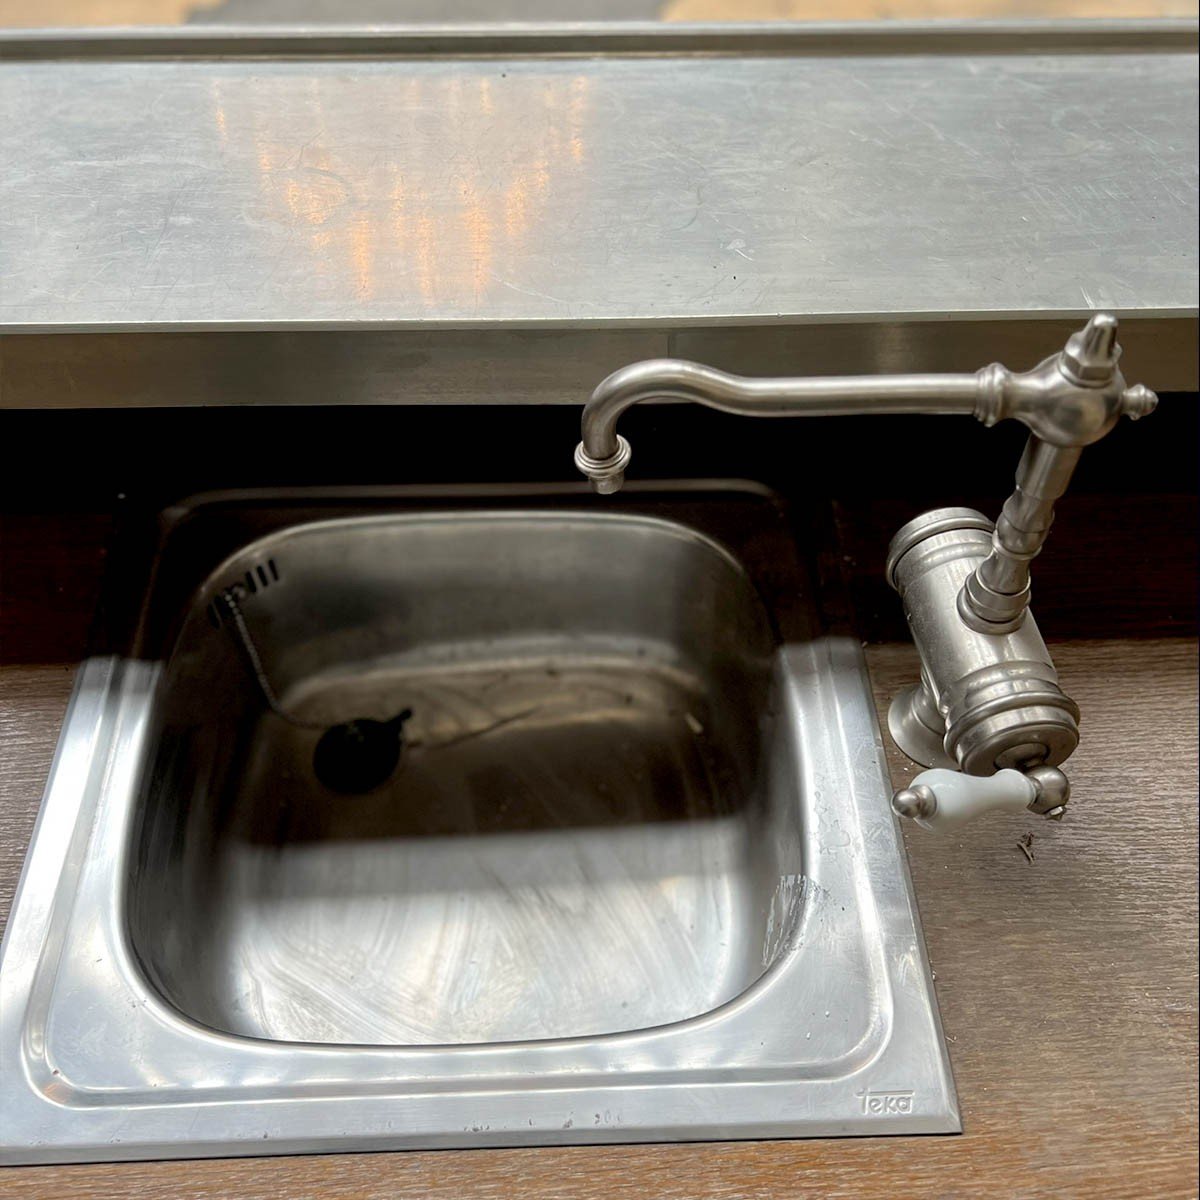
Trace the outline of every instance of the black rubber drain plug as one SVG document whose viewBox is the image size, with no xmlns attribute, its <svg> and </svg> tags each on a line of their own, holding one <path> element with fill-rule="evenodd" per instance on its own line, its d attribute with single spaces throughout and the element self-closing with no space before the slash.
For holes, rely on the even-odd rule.
<svg viewBox="0 0 1200 1200">
<path fill-rule="evenodd" d="M 392 776 L 399 762 L 403 743 L 403 725 L 412 716 L 412 710 L 407 708 L 387 722 L 362 718 L 329 727 L 320 738 L 313 753 L 313 770 L 319 781 L 330 790 L 345 794 L 361 794 L 373 790 Z"/>
</svg>

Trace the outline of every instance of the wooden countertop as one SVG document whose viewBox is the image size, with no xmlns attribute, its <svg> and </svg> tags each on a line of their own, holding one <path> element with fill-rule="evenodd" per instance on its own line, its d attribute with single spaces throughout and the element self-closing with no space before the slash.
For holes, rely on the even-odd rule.
<svg viewBox="0 0 1200 1200">
<path fill-rule="evenodd" d="M 8 1169 L 0 1173 L 0 1197 L 146 1196 L 337 1197 L 591 1197 L 908 1196 L 1186 1196 L 1197 1191 L 1197 647 L 1195 637 L 1195 498 L 1123 497 L 1114 523 L 1112 503 L 1078 496 L 1067 502 L 1039 577 L 1039 614 L 1066 688 L 1082 707 L 1084 740 L 1069 766 L 1075 797 L 1067 821 L 986 822 L 945 841 L 912 831 L 907 846 L 967 1130 L 962 1136 L 406 1153 Z M 104 513 L 10 514 L 3 519 L 0 607 L 0 919 L 6 918 L 96 597 L 109 522 Z M 845 555 L 881 716 L 888 696 L 914 676 L 915 654 L 896 632 L 895 610 L 878 585 L 880 549 L 903 506 L 873 503 L 841 508 Z M 1031 864 L 1015 844 L 1026 828 L 1035 834 Z M 892 751 L 893 778 L 908 779 L 912 766 Z"/>
</svg>

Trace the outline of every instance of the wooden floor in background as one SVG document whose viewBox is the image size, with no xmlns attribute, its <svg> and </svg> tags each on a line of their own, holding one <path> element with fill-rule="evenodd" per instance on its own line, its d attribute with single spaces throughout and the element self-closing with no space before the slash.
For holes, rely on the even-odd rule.
<svg viewBox="0 0 1200 1200">
<path fill-rule="evenodd" d="M 0 1171 L 0 1196 L 69 1198 L 113 1194 L 176 1200 L 181 1197 L 381 1197 L 609 1200 L 622 1195 L 661 1200 L 809 1195 L 831 1197 L 1187 1197 L 1197 1190 L 1197 673 L 1194 498 L 1124 498 L 1115 524 L 1110 500 L 1072 496 L 1039 577 L 1039 595 L 1066 600 L 1045 618 L 1063 684 L 1082 706 L 1084 740 L 1069 766 L 1075 796 L 1067 821 L 988 821 L 943 840 L 910 830 L 906 841 L 967 1130 L 962 1136 L 413 1153 L 34 1168 Z M 9 515 L 0 534 L 4 551 L 0 622 L 0 921 L 6 915 L 97 594 L 108 526 L 104 514 Z M 879 544 L 894 519 L 894 505 L 843 509 L 847 565 L 865 627 L 886 634 L 889 615 L 876 616 Z M 887 698 L 914 677 L 917 657 L 909 644 L 889 640 L 866 647 L 881 718 Z M 1138 562 L 1141 582 L 1116 592 L 1102 562 Z M 912 766 L 891 750 L 893 779 L 908 779 Z M 1026 830 L 1035 833 L 1031 863 L 1015 843 Z"/>
</svg>

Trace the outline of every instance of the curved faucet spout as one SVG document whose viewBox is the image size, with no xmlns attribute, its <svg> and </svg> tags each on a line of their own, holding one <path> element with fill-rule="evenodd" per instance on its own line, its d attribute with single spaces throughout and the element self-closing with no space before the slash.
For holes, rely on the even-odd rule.
<svg viewBox="0 0 1200 1200">
<path fill-rule="evenodd" d="M 1029 564 L 1042 548 L 1050 527 L 1054 504 L 1066 489 L 1082 448 L 1106 435 L 1123 414 L 1135 420 L 1153 410 L 1158 398 L 1142 385 L 1127 387 L 1120 371 L 1116 317 L 1098 312 L 1055 354 L 1019 375 L 996 363 L 971 374 L 921 374 L 830 377 L 745 378 L 683 360 L 662 359 L 639 362 L 616 371 L 601 382 L 585 406 L 575 464 L 600 494 L 619 491 L 631 456 L 629 444 L 615 429 L 621 412 L 646 399 L 691 400 L 726 412 L 755 416 L 811 416 L 914 413 L 927 414 L 970 413 L 988 426 L 1012 417 L 1027 425 L 1031 434 L 1017 473 L 1017 485 L 996 526 L 993 550 L 963 587 L 960 603 L 964 622 L 980 631 L 1014 630 L 1022 624 L 1029 600 Z"/>
<path fill-rule="evenodd" d="M 610 374 L 594 390 L 583 411 L 575 464 L 600 493 L 620 490 L 631 454 L 628 442 L 616 432 L 618 419 L 627 408 L 644 400 L 687 400 L 733 414 L 753 416 L 814 416 L 905 414 L 971 414 L 987 425 L 1012 417 L 1026 424 L 1036 442 L 1054 449 L 1038 451 L 1033 441 L 1028 465 L 1053 483 L 1057 491 L 1036 491 L 1046 501 L 1029 514 L 1014 500 L 1008 525 L 1028 531 L 1027 545 L 1010 547 L 1011 557 L 1029 560 L 1039 547 L 1048 526 L 1048 507 L 1066 485 L 1079 449 L 1106 435 L 1123 413 L 1134 420 L 1154 409 L 1156 395 L 1141 385 L 1127 387 L 1118 367 L 1117 318 L 1100 312 L 1068 340 L 1063 350 L 1019 375 L 996 363 L 971 373 L 755 378 L 734 375 L 687 360 L 655 359 L 633 363 Z M 992 561 L 984 574 L 1019 593 L 1020 571 Z M 970 602 L 982 620 L 998 620 L 988 607 L 1011 608 L 1007 602 L 989 601 L 979 586 Z"/>
<path fill-rule="evenodd" d="M 888 722 L 896 743 L 915 760 L 933 768 L 894 796 L 894 810 L 933 829 L 990 809 L 1030 810 L 1061 819 L 1070 793 L 1066 778 L 1057 768 L 1078 744 L 1078 706 L 1061 690 L 1045 643 L 1029 615 L 1031 562 L 1042 549 L 1053 520 L 1055 502 L 1064 494 L 1084 447 L 1104 437 L 1123 415 L 1135 420 L 1154 410 L 1158 398 L 1144 385 L 1127 386 L 1121 371 L 1116 317 L 1098 312 L 1060 350 L 1021 374 L 994 363 L 972 374 L 928 374 L 795 378 L 745 378 L 684 360 L 662 359 L 634 363 L 604 378 L 585 405 L 575 463 L 600 494 L 619 491 L 632 452 L 616 426 L 623 411 L 642 400 L 683 400 L 750 417 L 876 414 L 971 414 L 988 426 L 1007 419 L 1019 420 L 1030 430 L 1013 491 L 995 525 L 973 509 L 941 508 L 917 517 L 900 529 L 889 552 L 888 579 L 901 595 L 922 665 L 921 682 L 894 700 Z M 946 766 L 993 780 L 965 779 Z"/>
<path fill-rule="evenodd" d="M 630 456 L 629 444 L 617 432 L 617 420 L 626 409 L 644 400 L 683 400 L 739 415 L 772 417 L 902 413 L 977 413 L 981 399 L 981 373 L 828 377 L 748 378 L 685 360 L 659 359 L 637 362 L 612 373 L 597 386 L 584 409 L 575 463 L 599 493 L 619 491 Z"/>
</svg>

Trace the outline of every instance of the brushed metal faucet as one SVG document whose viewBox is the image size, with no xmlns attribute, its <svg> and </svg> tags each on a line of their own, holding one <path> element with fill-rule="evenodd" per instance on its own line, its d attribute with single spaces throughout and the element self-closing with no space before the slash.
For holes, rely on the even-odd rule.
<svg viewBox="0 0 1200 1200">
<path fill-rule="evenodd" d="M 1059 767 L 1079 744 L 1078 707 L 1060 687 L 1050 655 L 1030 611 L 1030 566 L 1049 534 L 1055 503 L 1066 489 L 1083 448 L 1108 434 L 1123 414 L 1135 420 L 1154 410 L 1158 397 L 1142 384 L 1127 386 L 1119 368 L 1116 317 L 1101 312 L 1069 338 L 1064 348 L 1021 374 L 995 363 L 973 373 L 823 377 L 745 378 L 683 360 L 661 359 L 633 363 L 609 375 L 596 387 L 584 409 L 575 464 L 601 495 L 619 491 L 632 454 L 628 441 L 616 431 L 619 416 L 643 400 L 683 399 L 745 416 L 919 414 L 971 414 L 988 426 L 1012 417 L 1031 430 L 1016 473 L 1016 486 L 994 525 L 981 513 L 965 508 L 932 509 L 906 524 L 891 541 L 887 561 L 887 579 L 900 595 L 922 665 L 920 681 L 892 700 L 887 725 L 898 747 L 927 770 L 893 795 L 893 810 L 932 830 L 945 830 L 984 812 L 1029 810 L 1061 820 L 1071 791 Z"/>
</svg>

